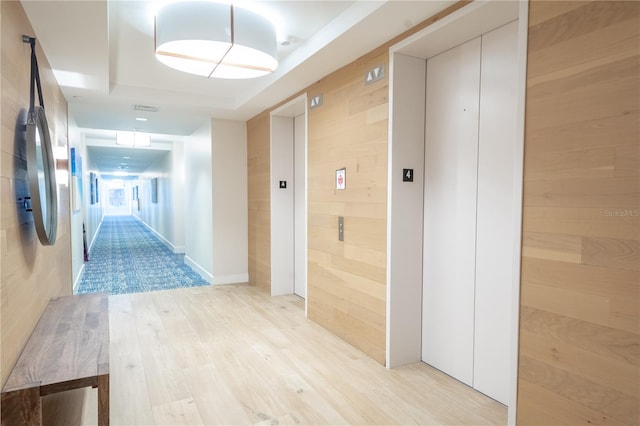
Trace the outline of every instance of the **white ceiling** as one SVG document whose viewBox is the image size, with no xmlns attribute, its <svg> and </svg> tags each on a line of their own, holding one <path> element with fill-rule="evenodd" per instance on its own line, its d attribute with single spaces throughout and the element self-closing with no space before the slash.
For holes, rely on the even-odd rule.
<svg viewBox="0 0 640 426">
<path fill-rule="evenodd" d="M 141 174 L 147 169 L 149 164 L 158 160 L 169 153 L 169 150 L 157 149 L 135 148 L 123 148 L 95 145 L 88 145 L 88 154 L 92 159 L 96 167 L 105 173 L 108 173 L 120 171 L 135 175 Z"/>
<path fill-rule="evenodd" d="M 155 59 L 153 32 L 154 12 L 167 0 L 136 0 L 41 1 L 21 0 L 26 12 L 69 106 L 69 113 L 83 133 L 90 137 L 97 132 L 104 137 L 105 131 L 138 130 L 153 134 L 152 138 L 166 139 L 165 135 L 188 136 L 212 117 L 245 121 L 375 48 L 453 3 L 453 0 L 441 1 L 370 1 L 366 0 L 350 1 L 244 1 L 236 3 L 263 13 L 275 22 L 280 42 L 286 40 L 291 43 L 287 46 L 279 45 L 279 68 L 270 75 L 250 80 L 216 80 L 183 73 L 167 67 Z M 132 105 L 157 106 L 158 112 L 136 112 Z M 136 117 L 147 118 L 146 122 L 135 121 Z"/>
</svg>

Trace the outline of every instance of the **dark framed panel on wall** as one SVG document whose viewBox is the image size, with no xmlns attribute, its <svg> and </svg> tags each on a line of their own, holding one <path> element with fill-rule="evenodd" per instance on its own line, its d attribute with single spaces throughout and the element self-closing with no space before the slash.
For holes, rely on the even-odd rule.
<svg viewBox="0 0 640 426">
<path fill-rule="evenodd" d="M 89 173 L 90 194 L 90 204 L 95 204 L 97 199 L 96 194 L 96 189 L 97 191 L 96 184 L 97 178 L 93 172 Z"/>
<path fill-rule="evenodd" d="M 151 199 L 152 203 L 158 203 L 158 178 L 152 178 L 151 181 Z"/>
<path fill-rule="evenodd" d="M 82 158 L 73 146 L 70 150 L 70 167 L 71 177 L 70 181 L 71 185 L 71 194 L 72 212 L 78 212 L 82 209 L 83 195 L 83 179 Z"/>
</svg>

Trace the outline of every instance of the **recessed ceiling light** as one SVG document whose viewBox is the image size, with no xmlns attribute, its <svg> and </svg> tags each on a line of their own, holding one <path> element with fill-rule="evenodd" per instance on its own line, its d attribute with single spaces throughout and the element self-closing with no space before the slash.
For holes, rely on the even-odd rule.
<svg viewBox="0 0 640 426">
<path fill-rule="evenodd" d="M 140 117 L 136 117 L 136 121 L 139 121 L 144 122 L 148 120 L 147 118 Z"/>
<path fill-rule="evenodd" d="M 125 156 L 121 158 L 125 159 L 131 159 L 131 157 L 127 156 Z"/>
</svg>

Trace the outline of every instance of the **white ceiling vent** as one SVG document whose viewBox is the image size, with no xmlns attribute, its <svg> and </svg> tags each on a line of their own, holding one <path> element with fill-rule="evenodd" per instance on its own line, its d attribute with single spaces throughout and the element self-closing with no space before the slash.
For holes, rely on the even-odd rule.
<svg viewBox="0 0 640 426">
<path fill-rule="evenodd" d="M 132 109 L 137 111 L 152 112 L 157 112 L 158 110 L 158 108 L 154 106 L 142 105 L 134 104 L 133 106 L 132 104 Z"/>
</svg>

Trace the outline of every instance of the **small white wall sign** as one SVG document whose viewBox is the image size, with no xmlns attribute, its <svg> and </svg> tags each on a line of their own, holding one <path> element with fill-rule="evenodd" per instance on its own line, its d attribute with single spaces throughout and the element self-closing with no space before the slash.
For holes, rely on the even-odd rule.
<svg viewBox="0 0 640 426">
<path fill-rule="evenodd" d="M 344 190 L 346 187 L 346 168 L 344 168 L 336 170 L 336 189 L 339 190 Z"/>
</svg>

